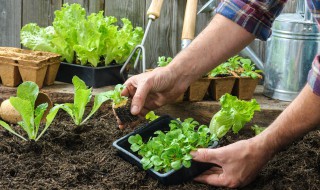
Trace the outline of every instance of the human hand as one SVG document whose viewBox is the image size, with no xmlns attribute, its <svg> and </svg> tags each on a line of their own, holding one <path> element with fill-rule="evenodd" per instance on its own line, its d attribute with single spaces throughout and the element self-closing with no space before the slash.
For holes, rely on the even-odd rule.
<svg viewBox="0 0 320 190">
<path fill-rule="evenodd" d="M 206 171 L 195 178 L 194 180 L 203 183 L 210 184 L 208 185 L 227 187 L 231 188 L 242 187 L 248 184 L 253 181 L 258 173 L 268 161 L 272 156 L 272 152 L 266 151 L 261 147 L 259 142 L 257 143 L 251 139 L 246 140 L 242 140 L 224 147 L 213 149 L 199 149 L 196 151 L 191 152 L 195 161 L 203 162 L 212 163 L 219 165 L 220 167 L 215 166 Z"/>
<path fill-rule="evenodd" d="M 127 80 L 124 84 L 126 87 L 121 94 L 124 96 L 128 96 L 132 97 L 131 110 L 132 115 L 139 115 L 143 116 L 150 111 L 160 107 L 168 103 L 174 102 L 187 88 L 189 84 L 188 84 L 187 80 L 180 79 L 176 72 L 173 72 L 170 68 L 166 67 L 162 67 L 154 69 L 153 71 L 133 76 Z M 125 128 L 122 124 L 118 122 L 120 128 Z"/>
</svg>

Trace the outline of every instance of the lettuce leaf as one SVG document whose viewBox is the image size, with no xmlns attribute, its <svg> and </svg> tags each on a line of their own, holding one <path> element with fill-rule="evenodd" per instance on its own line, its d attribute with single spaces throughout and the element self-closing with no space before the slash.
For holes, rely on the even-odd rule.
<svg viewBox="0 0 320 190">
<path fill-rule="evenodd" d="M 238 131 L 242 129 L 246 123 L 250 121 L 253 117 L 255 111 L 260 111 L 260 106 L 255 99 L 250 100 L 252 101 L 248 101 L 238 100 L 236 96 L 232 96 L 229 94 L 225 94 L 225 95 L 221 97 L 220 101 L 221 105 L 221 110 L 214 115 L 210 123 L 210 133 L 215 134 L 218 138 L 222 138 L 231 128 L 234 133 L 238 133 Z"/>
<path fill-rule="evenodd" d="M 123 64 L 128 57 L 135 46 L 141 42 L 144 33 L 141 27 L 134 28 L 129 20 L 125 18 L 122 19 L 123 25 L 120 29 L 116 24 L 118 20 L 114 17 L 105 17 L 103 11 L 97 13 L 93 13 L 86 17 L 86 10 L 79 4 L 64 4 L 61 10 L 55 11 L 55 18 L 53 22 L 53 25 L 46 28 L 41 28 L 35 24 L 29 24 L 23 27 L 21 31 L 21 43 L 30 49 L 53 52 L 61 55 L 63 59 L 70 63 L 75 63 L 83 65 L 89 65 L 96 67 L 102 64 L 108 65 L 114 61 L 119 64 Z"/>
</svg>

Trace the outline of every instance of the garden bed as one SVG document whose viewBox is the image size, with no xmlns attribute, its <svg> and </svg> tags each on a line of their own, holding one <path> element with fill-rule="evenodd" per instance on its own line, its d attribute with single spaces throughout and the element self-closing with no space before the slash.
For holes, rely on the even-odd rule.
<svg viewBox="0 0 320 190">
<path fill-rule="evenodd" d="M 118 156 L 116 150 L 112 146 L 113 141 L 129 133 L 133 129 L 127 129 L 123 131 L 119 130 L 111 112 L 107 111 L 109 108 L 103 107 L 104 112 L 97 113 L 94 118 L 80 129 L 74 130 L 72 120 L 62 112 L 60 112 L 51 127 L 43 137 L 35 144 L 24 142 L 0 128 L 0 189 L 186 189 L 190 190 L 195 189 L 216 189 L 209 186 L 191 181 L 187 183 L 176 186 L 171 186 L 167 187 L 150 177 L 145 172 L 126 162 Z M 264 169 L 253 183 L 244 189 L 319 189 L 320 185 L 320 130 L 310 133 L 276 156 Z M 244 130 L 236 137 L 228 135 L 223 141 L 223 144 L 228 144 L 237 140 L 249 138 L 254 134 L 251 130 Z"/>
</svg>

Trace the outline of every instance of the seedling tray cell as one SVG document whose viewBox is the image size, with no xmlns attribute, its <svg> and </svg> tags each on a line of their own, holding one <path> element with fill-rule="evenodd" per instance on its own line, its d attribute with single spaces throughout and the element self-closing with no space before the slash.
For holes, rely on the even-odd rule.
<svg viewBox="0 0 320 190">
<path fill-rule="evenodd" d="M 142 164 L 140 163 L 141 157 L 135 153 L 131 151 L 130 146 L 132 145 L 128 142 L 128 138 L 133 135 L 140 134 L 144 142 L 145 142 L 151 137 L 155 136 L 153 132 L 160 130 L 165 132 L 170 130 L 169 125 L 170 121 L 175 119 L 167 115 L 165 115 L 152 122 L 117 140 L 112 145 L 118 150 L 119 156 L 142 169 Z M 204 163 L 192 161 L 190 168 L 186 168 L 182 166 L 179 170 L 172 170 L 166 173 L 161 173 L 157 172 L 152 169 L 147 170 L 147 173 L 154 178 L 158 180 L 165 185 L 169 185 L 178 184 L 188 181 L 192 179 L 206 170 L 210 168 L 215 165 L 208 163 Z M 218 143 L 216 142 L 211 146 L 209 148 L 217 147 Z"/>
</svg>

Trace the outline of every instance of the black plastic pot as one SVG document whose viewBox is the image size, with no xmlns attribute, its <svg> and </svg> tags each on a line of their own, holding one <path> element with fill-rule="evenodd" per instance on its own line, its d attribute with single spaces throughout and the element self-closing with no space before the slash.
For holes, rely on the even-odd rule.
<svg viewBox="0 0 320 190">
<path fill-rule="evenodd" d="M 174 119 L 166 114 L 166 116 L 162 116 L 156 120 L 141 128 L 117 140 L 113 144 L 113 146 L 118 149 L 119 155 L 126 160 L 142 169 L 142 165 L 140 162 L 142 158 L 135 153 L 131 151 L 130 146 L 131 146 L 128 140 L 129 137 L 136 134 L 140 134 L 145 143 L 150 137 L 155 136 L 154 132 L 159 130 L 164 131 L 170 131 L 169 125 L 170 121 Z M 152 169 L 146 171 L 153 177 L 158 180 L 162 183 L 166 185 L 179 184 L 187 181 L 192 179 L 206 170 L 210 168 L 215 165 L 208 163 L 203 163 L 192 161 L 190 168 L 181 167 L 179 170 L 172 170 L 166 173 L 161 173 L 157 172 Z M 218 143 L 216 141 L 213 146 L 209 147 L 212 148 L 217 147 Z"/>
<path fill-rule="evenodd" d="M 110 85 L 122 84 L 124 81 L 120 74 L 120 72 L 122 65 L 113 65 L 102 67 L 94 67 L 84 66 L 62 62 L 60 66 L 57 74 L 56 81 L 59 81 L 68 83 L 72 83 L 72 78 L 76 75 L 86 83 L 86 85 L 92 87 L 97 88 Z"/>
</svg>

